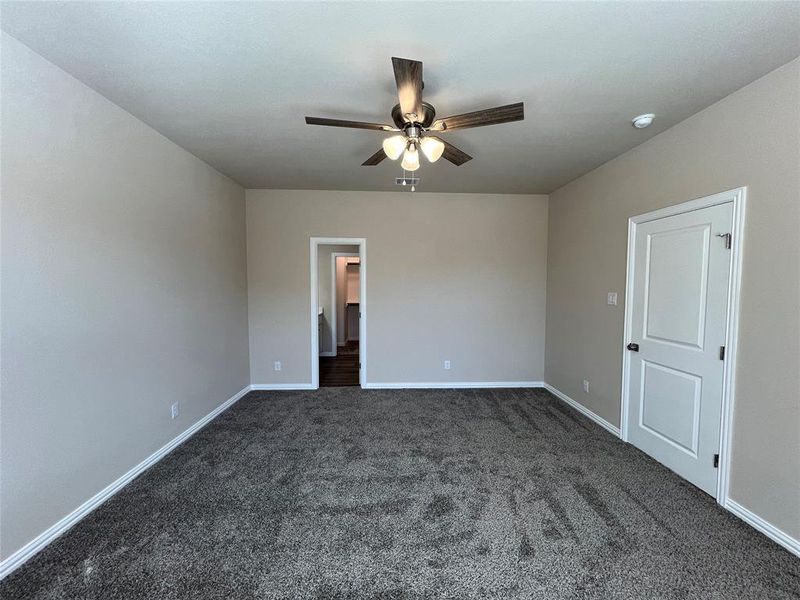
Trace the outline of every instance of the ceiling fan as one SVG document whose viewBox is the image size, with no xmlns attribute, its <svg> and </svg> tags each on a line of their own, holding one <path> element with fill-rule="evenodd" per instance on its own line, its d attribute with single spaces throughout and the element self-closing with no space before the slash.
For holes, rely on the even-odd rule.
<svg viewBox="0 0 800 600">
<path fill-rule="evenodd" d="M 399 133 L 384 140 L 381 148 L 364 162 L 361 166 L 375 166 L 388 157 L 393 161 L 403 156 L 401 166 L 408 171 L 416 171 L 420 167 L 419 149 L 430 162 L 436 162 L 441 156 L 458 167 L 473 158 L 451 144 L 432 135 L 431 132 L 443 133 L 448 131 L 524 120 L 524 106 L 521 102 L 438 119 L 434 108 L 431 104 L 422 101 L 423 82 L 422 77 L 422 62 L 394 57 L 392 61 L 398 93 L 399 103 L 392 108 L 391 115 L 394 125 L 314 117 L 305 117 L 306 124 L 362 129 Z"/>
</svg>

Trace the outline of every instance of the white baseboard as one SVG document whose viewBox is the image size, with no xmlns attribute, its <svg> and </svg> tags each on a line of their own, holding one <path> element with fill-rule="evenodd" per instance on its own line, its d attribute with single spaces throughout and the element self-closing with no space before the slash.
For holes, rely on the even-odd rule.
<svg viewBox="0 0 800 600">
<path fill-rule="evenodd" d="M 725 508 L 760 532 L 788 550 L 796 556 L 800 557 L 800 541 L 781 530 L 730 498 L 727 498 L 724 504 Z"/>
<path fill-rule="evenodd" d="M 544 386 L 544 383 L 540 381 L 496 381 L 492 382 L 367 382 L 363 387 L 367 389 L 446 389 L 469 388 L 540 388 Z"/>
<path fill-rule="evenodd" d="M 247 386 L 241 390 L 158 450 L 61 519 L 28 543 L 0 562 L 0 581 L 15 570 L 82 519 L 128 484 L 132 480 L 155 464 L 250 391 L 251 386 Z"/>
<path fill-rule="evenodd" d="M 250 385 L 250 390 L 256 391 L 279 390 L 309 390 L 316 389 L 309 383 L 275 383 L 273 384 L 254 384 Z"/>
<path fill-rule="evenodd" d="M 613 434 L 618 437 L 621 437 L 621 433 L 620 428 L 612 424 L 595 413 L 586 407 L 549 384 L 544 383 L 544 388 L 563 401 Z"/>
</svg>

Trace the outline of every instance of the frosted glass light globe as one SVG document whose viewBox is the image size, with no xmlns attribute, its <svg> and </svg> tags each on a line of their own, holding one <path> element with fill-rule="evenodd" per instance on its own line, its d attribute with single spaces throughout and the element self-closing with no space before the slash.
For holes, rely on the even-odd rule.
<svg viewBox="0 0 800 600">
<path fill-rule="evenodd" d="M 401 166 L 406 170 L 411 171 L 415 171 L 420 168 L 419 154 L 417 150 L 416 145 L 412 143 L 405 152 Z"/>
<path fill-rule="evenodd" d="M 442 155 L 445 148 L 445 144 L 439 138 L 431 136 L 426 136 L 420 141 L 420 146 L 427 159 L 432 163 L 436 162 Z"/>
<path fill-rule="evenodd" d="M 388 158 L 392 160 L 397 160 L 403 153 L 406 147 L 406 138 L 400 134 L 396 136 L 393 136 L 384 140 L 382 144 L 383 149 Z"/>
</svg>

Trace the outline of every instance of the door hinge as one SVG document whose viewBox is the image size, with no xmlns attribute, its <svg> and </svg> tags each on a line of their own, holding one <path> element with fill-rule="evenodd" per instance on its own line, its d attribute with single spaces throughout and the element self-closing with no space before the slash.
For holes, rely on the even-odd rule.
<svg viewBox="0 0 800 600">
<path fill-rule="evenodd" d="M 719 466 L 719 454 L 715 454 L 714 456 L 713 463 L 714 468 L 718 468 Z"/>
<path fill-rule="evenodd" d="M 725 233 L 723 234 L 717 234 L 717 237 L 720 237 L 725 238 L 725 245 L 726 249 L 731 249 L 732 245 L 732 234 L 730 233 Z"/>
<path fill-rule="evenodd" d="M 719 358 L 720 360 L 724 360 L 725 358 L 725 346 L 720 346 L 719 353 Z"/>
</svg>

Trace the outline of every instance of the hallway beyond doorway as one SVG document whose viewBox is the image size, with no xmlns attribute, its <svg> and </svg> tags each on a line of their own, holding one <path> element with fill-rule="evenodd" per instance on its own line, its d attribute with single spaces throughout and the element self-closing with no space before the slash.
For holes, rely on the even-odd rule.
<svg viewBox="0 0 800 600">
<path fill-rule="evenodd" d="M 319 383 L 320 387 L 354 386 L 359 386 L 359 344 L 358 340 L 352 340 L 337 349 L 337 356 L 333 357 L 320 357 L 319 372 Z"/>
</svg>

